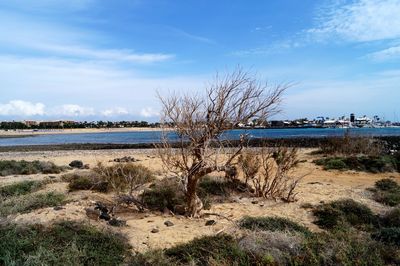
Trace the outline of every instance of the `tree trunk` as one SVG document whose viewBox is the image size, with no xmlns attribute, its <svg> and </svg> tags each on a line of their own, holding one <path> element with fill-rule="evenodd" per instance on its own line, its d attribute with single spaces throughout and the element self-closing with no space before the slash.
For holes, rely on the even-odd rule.
<svg viewBox="0 0 400 266">
<path fill-rule="evenodd" d="M 200 213 L 200 212 L 203 208 L 203 204 L 201 200 L 197 195 L 196 191 L 198 180 L 199 179 L 192 176 L 188 178 L 187 188 L 186 192 L 187 212 L 188 215 L 192 217 L 198 217 Z"/>
</svg>

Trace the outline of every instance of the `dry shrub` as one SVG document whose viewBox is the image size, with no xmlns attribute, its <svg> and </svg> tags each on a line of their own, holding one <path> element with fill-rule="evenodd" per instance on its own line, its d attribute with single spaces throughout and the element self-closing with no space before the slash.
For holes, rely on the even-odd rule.
<svg viewBox="0 0 400 266">
<path fill-rule="evenodd" d="M 239 156 L 238 161 L 239 164 L 243 172 L 243 173 L 245 180 L 245 184 L 247 185 L 249 180 L 253 180 L 259 171 L 261 164 L 259 160 L 257 158 L 257 151 L 248 149 Z"/>
<path fill-rule="evenodd" d="M 278 231 L 249 231 L 239 242 L 239 247 L 246 252 L 251 254 L 263 263 L 277 265 L 286 265 L 290 264 L 291 257 L 295 257 L 300 255 L 304 238 L 301 234 Z"/>
<path fill-rule="evenodd" d="M 102 180 L 108 182 L 112 186 L 113 190 L 119 194 L 123 192 L 127 191 L 130 196 L 133 192 L 145 184 L 150 182 L 154 180 L 154 176 L 152 172 L 146 167 L 142 165 L 130 163 L 121 163 L 115 164 L 111 166 L 106 166 L 99 162 L 93 170 Z"/>
<path fill-rule="evenodd" d="M 334 137 L 329 139 L 327 144 L 320 147 L 320 152 L 324 154 L 328 154 L 353 155 L 359 155 L 359 154 L 371 156 L 377 156 L 381 155 L 384 151 L 384 146 L 382 142 L 378 140 L 371 137 L 359 136 L 355 136 L 350 134 L 350 132 L 346 132 L 343 137 Z"/>
<path fill-rule="evenodd" d="M 239 160 L 239 164 L 245 176 L 246 180 L 251 180 L 254 187 L 256 196 L 272 199 L 276 199 L 280 198 L 288 202 L 294 201 L 297 194 L 295 190 L 302 177 L 294 177 L 291 172 L 297 164 L 297 149 L 293 148 L 280 147 L 276 148 L 269 148 L 263 147 L 257 156 L 254 152 L 245 150 Z"/>
</svg>

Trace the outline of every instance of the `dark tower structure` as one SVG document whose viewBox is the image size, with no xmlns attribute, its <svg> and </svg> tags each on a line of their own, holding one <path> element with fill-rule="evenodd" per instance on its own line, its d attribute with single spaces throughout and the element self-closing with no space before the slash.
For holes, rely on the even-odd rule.
<svg viewBox="0 0 400 266">
<path fill-rule="evenodd" d="M 352 112 L 352 114 L 350 114 L 350 122 L 353 123 L 355 122 L 355 116 Z"/>
</svg>

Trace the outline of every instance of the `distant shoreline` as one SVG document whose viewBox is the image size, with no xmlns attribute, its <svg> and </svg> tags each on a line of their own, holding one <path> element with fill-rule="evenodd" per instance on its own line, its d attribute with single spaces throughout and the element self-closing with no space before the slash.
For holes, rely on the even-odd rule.
<svg viewBox="0 0 400 266">
<path fill-rule="evenodd" d="M 95 133 L 99 133 L 122 132 L 134 132 L 157 131 L 162 131 L 162 128 L 140 127 L 132 127 L 128 128 L 94 128 L 72 129 L 41 129 L 36 131 L 34 130 L 0 130 L 0 138 L 28 137 L 40 135 L 53 134 L 72 134 Z"/>
<path fill-rule="evenodd" d="M 0 153 L 6 152 L 51 151 L 74 150 L 106 150 L 113 149 L 117 150 L 124 149 L 154 149 L 155 145 L 152 143 L 119 144 L 111 143 L 72 143 L 70 144 L 40 145 L 34 145 L 0 146 Z M 336 136 L 337 137 L 308 137 L 286 138 L 281 138 L 269 139 L 271 138 L 255 139 L 249 141 L 248 145 L 251 147 L 259 147 L 265 143 L 269 146 L 281 146 L 303 148 L 317 148 L 329 144 L 330 139 L 341 138 Z M 384 140 L 391 149 L 398 150 L 400 146 L 400 136 L 378 136 L 373 138 Z M 228 146 L 238 146 L 238 141 L 230 141 Z M 179 145 L 177 142 L 171 146 Z"/>
</svg>

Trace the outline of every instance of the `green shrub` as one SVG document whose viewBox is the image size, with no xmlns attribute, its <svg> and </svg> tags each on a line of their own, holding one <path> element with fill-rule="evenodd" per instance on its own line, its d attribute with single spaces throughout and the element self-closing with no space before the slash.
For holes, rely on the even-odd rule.
<svg viewBox="0 0 400 266">
<path fill-rule="evenodd" d="M 399 227 L 400 229 L 400 208 L 395 208 L 382 217 L 381 220 L 382 224 L 386 227 Z"/>
<path fill-rule="evenodd" d="M 139 164 L 129 163 L 120 163 L 114 164 L 110 166 L 105 166 L 100 163 L 92 170 L 100 180 L 108 183 L 112 189 L 118 192 L 122 192 L 127 191 L 131 193 L 138 187 L 147 183 L 152 182 L 155 178 L 152 172 L 148 168 L 144 166 Z"/>
<path fill-rule="evenodd" d="M 311 232 L 307 228 L 296 223 L 288 219 L 279 217 L 254 217 L 246 216 L 241 219 L 239 223 L 240 227 L 252 230 L 275 231 L 282 231 L 297 232 L 305 234 L 309 234 Z"/>
<path fill-rule="evenodd" d="M 56 206 L 63 204 L 65 200 L 65 195 L 59 193 L 51 192 L 46 193 L 36 194 L 30 194 L 22 196 L 16 197 L 12 197 L 4 201 L 0 202 L 0 217 L 18 213 L 26 213 L 31 211 L 37 209 Z"/>
<path fill-rule="evenodd" d="M 214 178 L 207 176 L 202 178 L 199 182 L 198 187 L 198 193 L 201 194 L 206 195 L 227 196 L 229 193 L 228 189 L 229 185 L 227 181 L 225 180 Z"/>
<path fill-rule="evenodd" d="M 179 265 L 176 261 L 171 258 L 167 257 L 162 250 L 151 250 L 143 254 L 139 253 L 133 256 L 130 260 L 128 265 L 131 266 L 151 266 L 155 265 L 160 266 L 175 266 Z"/>
<path fill-rule="evenodd" d="M 179 188 L 179 181 L 175 178 L 165 178 L 161 180 L 154 183 L 150 188 L 145 190 L 141 196 L 142 201 L 146 206 L 146 207 L 150 209 L 162 211 L 166 208 L 170 210 L 174 211 L 177 205 L 185 206 L 185 200 L 183 192 Z"/>
<path fill-rule="evenodd" d="M 23 181 L 14 183 L 0 187 L 0 197 L 5 197 L 18 196 L 28 194 L 36 191 L 42 188 L 45 184 L 45 182 L 41 181 L 33 181 L 29 180 L 27 181 Z"/>
<path fill-rule="evenodd" d="M 393 206 L 400 204 L 400 186 L 394 181 L 390 179 L 384 179 L 380 180 L 375 183 L 374 198 L 375 201 L 382 203 L 386 205 Z"/>
<path fill-rule="evenodd" d="M 220 234 L 222 235 L 200 237 L 202 238 L 196 238 L 188 243 L 179 245 L 168 249 L 165 252 L 166 256 L 173 258 L 177 263 L 196 265 L 209 265 L 210 261 L 212 261 L 214 265 L 250 265 L 250 258 L 245 252 L 241 250 L 233 237 L 226 234 Z"/>
<path fill-rule="evenodd" d="M 395 206 L 399 204 L 400 204 L 400 191 L 377 191 L 374 195 L 374 200 L 383 204 L 390 206 Z"/>
<path fill-rule="evenodd" d="M 388 228 L 384 228 L 380 229 L 375 233 L 372 235 L 374 239 L 384 242 L 384 243 L 393 244 L 397 246 L 400 246 L 400 228 L 398 227 L 390 227 Z"/>
<path fill-rule="evenodd" d="M 374 173 L 385 172 L 392 172 L 397 170 L 397 165 L 396 161 L 393 156 L 389 155 L 382 155 L 378 156 L 362 156 L 338 157 L 318 159 L 313 161 L 316 164 L 322 166 L 326 170 L 336 169 L 337 170 L 347 170 L 347 169 L 359 171 L 365 171 Z"/>
<path fill-rule="evenodd" d="M 68 185 L 69 191 L 84 190 L 92 190 L 100 192 L 105 193 L 111 190 L 109 183 L 105 181 L 101 181 L 98 177 L 94 176 L 86 175 L 74 175 L 74 177 L 70 177 L 69 179 L 69 183 Z"/>
<path fill-rule="evenodd" d="M 292 257 L 292 261 L 290 265 L 374 265 L 397 265 L 400 261 L 398 251 L 390 246 L 383 245 L 382 243 L 372 240 L 368 234 L 353 230 L 349 230 L 345 231 L 336 231 L 333 233 L 320 233 L 309 235 L 303 243 L 303 246 L 301 250 L 301 256 Z"/>
<path fill-rule="evenodd" d="M 21 160 L 23 161 L 8 160 L 0 161 L 0 176 L 13 175 L 27 175 L 40 173 L 47 174 L 57 174 L 61 172 L 64 168 L 57 166 L 53 162 L 33 161 L 32 162 Z"/>
<path fill-rule="evenodd" d="M 351 199 L 342 200 L 334 201 L 330 203 L 320 205 L 313 210 L 313 214 L 317 217 L 317 221 L 314 223 L 322 228 L 329 229 L 339 228 L 342 226 L 350 225 L 360 229 L 366 229 L 377 224 L 378 218 L 372 212 L 368 207 L 362 204 L 358 203 Z"/>
<path fill-rule="evenodd" d="M 397 190 L 400 189 L 400 186 L 394 180 L 388 178 L 380 180 L 375 183 L 375 187 L 380 190 L 385 191 Z"/>
<path fill-rule="evenodd" d="M 15 225 L 0 226 L 0 265 L 121 265 L 126 257 L 129 255 L 129 246 L 123 237 L 111 232 L 100 231 L 94 227 L 87 225 L 69 222 L 62 222 L 47 228 L 39 225 L 19 227 Z"/>
<path fill-rule="evenodd" d="M 341 169 L 346 169 L 347 167 L 346 163 L 341 159 L 330 159 L 332 160 L 327 161 L 325 165 L 324 164 L 324 169 L 328 170 L 332 169 L 343 170 Z"/>
</svg>

